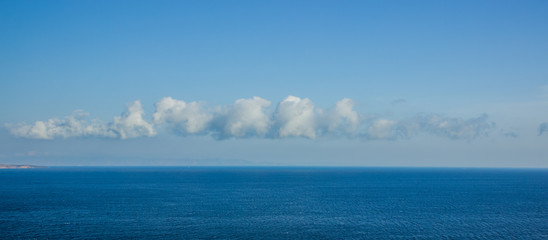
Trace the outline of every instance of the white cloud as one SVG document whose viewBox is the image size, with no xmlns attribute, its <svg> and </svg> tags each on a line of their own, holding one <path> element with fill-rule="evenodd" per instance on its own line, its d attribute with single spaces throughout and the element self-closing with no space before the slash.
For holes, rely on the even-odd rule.
<svg viewBox="0 0 548 240">
<path fill-rule="evenodd" d="M 153 125 L 145 120 L 143 118 L 145 114 L 143 109 L 139 100 L 138 100 L 128 105 L 128 110 L 120 116 L 114 117 L 113 122 L 109 126 L 108 130 L 117 133 L 121 139 L 134 138 L 144 136 L 152 136 L 157 135 Z"/>
<path fill-rule="evenodd" d="M 202 104 L 195 102 L 191 102 L 187 103 L 181 100 L 177 100 L 167 96 L 155 104 L 156 111 L 153 115 L 154 122 L 157 124 L 167 123 L 183 134 L 193 134 L 205 131 L 213 117 L 203 110 Z"/>
<path fill-rule="evenodd" d="M 324 121 L 327 126 L 328 132 L 336 132 L 351 133 L 355 133 L 360 123 L 359 117 L 358 113 L 354 110 L 355 102 L 348 98 L 344 98 L 344 99 L 337 101 L 333 108 L 323 112 L 322 116 Z"/>
<path fill-rule="evenodd" d="M 220 113 L 216 121 L 220 126 L 223 136 L 229 137 L 231 136 L 236 137 L 253 136 L 251 135 L 265 136 L 271 128 L 271 117 L 265 112 L 271 104 L 271 102 L 259 97 L 254 97 L 251 99 L 240 99 Z"/>
<path fill-rule="evenodd" d="M 52 118 L 45 121 L 37 121 L 32 124 L 27 124 L 23 123 L 16 125 L 7 125 L 6 127 L 10 130 L 11 134 L 17 137 L 31 138 L 34 139 L 44 139 L 65 138 L 77 136 L 92 136 L 115 137 L 115 133 L 109 132 L 107 127 L 96 120 L 88 121 L 85 119 L 90 115 L 81 111 L 74 111 L 73 114 L 62 119 Z"/>
<path fill-rule="evenodd" d="M 75 111 L 72 115 L 62 118 L 64 119 L 53 118 L 46 121 L 37 121 L 32 124 L 28 124 L 8 125 L 6 126 L 14 136 L 19 137 L 35 139 L 47 139 L 92 136 L 114 138 L 118 137 L 122 139 L 139 137 L 144 136 L 154 136 L 156 133 L 152 124 L 143 119 L 144 112 L 139 101 L 136 101 L 129 105 L 127 111 L 118 117 L 114 117 L 113 122 L 106 124 L 96 120 L 87 121 L 88 114 L 81 111 Z"/>
<path fill-rule="evenodd" d="M 279 103 L 279 104 L 274 115 L 274 119 L 279 127 L 278 132 L 278 137 L 288 137 L 293 136 L 297 137 L 301 136 L 313 139 L 316 137 L 316 128 L 314 106 L 313 102 L 307 98 L 303 99 L 293 96 L 289 96 Z"/>
</svg>

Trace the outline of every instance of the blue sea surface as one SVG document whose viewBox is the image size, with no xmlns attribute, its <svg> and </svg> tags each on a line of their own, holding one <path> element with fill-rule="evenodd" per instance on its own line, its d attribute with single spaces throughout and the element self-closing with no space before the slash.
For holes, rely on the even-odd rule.
<svg viewBox="0 0 548 240">
<path fill-rule="evenodd" d="M 74 167 L 68 168 L 54 167 L 45 169 L 16 169 L 0 171 L 0 239 L 7 239 L 548 239 L 548 170 L 505 169 L 384 168 L 333 168 L 179 167 L 120 167 L 106 168 Z"/>
</svg>

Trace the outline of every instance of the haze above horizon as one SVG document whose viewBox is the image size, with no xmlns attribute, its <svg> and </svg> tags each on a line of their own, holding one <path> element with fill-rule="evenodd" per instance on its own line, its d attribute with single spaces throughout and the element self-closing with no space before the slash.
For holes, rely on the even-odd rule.
<svg viewBox="0 0 548 240">
<path fill-rule="evenodd" d="M 453 1 L 229 1 L 49 1 L 39 2 L 1 1 L 0 6 L 0 102 L 0 163 L 58 166 L 67 165 L 105 166 L 202 165 L 347 166 L 494 167 L 548 168 L 548 140 L 548 18 L 546 1 Z"/>
</svg>

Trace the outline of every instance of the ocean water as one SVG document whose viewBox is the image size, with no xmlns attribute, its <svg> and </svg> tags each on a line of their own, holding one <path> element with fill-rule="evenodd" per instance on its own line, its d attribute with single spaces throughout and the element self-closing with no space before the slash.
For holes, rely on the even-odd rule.
<svg viewBox="0 0 548 240">
<path fill-rule="evenodd" d="M 405 168 L 218 168 L 211 167 L 75 168 L 0 170 L 0 239 L 548 239 L 548 170 Z"/>
</svg>

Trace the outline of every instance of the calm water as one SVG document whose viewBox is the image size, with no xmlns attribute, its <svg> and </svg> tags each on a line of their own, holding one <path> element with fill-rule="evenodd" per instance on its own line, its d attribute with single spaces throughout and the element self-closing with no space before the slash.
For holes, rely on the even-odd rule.
<svg viewBox="0 0 548 240">
<path fill-rule="evenodd" d="M 51 168 L 24 170 L 0 170 L 0 239 L 180 239 L 210 238 L 224 239 L 387 239 L 548 239 L 548 170 L 455 169 L 372 168 Z"/>
</svg>

